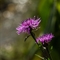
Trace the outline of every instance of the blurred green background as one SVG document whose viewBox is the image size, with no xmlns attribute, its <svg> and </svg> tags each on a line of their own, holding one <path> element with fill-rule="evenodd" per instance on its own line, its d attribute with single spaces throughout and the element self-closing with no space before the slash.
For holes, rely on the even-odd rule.
<svg viewBox="0 0 60 60">
<path fill-rule="evenodd" d="M 41 28 L 37 30 L 32 31 L 35 33 L 36 37 L 37 37 L 42 34 L 47 33 L 51 33 L 51 31 L 54 35 L 55 36 L 49 44 L 49 48 L 52 59 L 53 60 L 60 60 L 60 0 L 0 0 L 0 60 L 42 60 L 37 56 L 35 55 L 37 54 L 42 56 L 42 54 L 41 49 L 38 49 L 38 47 L 35 43 L 32 37 L 30 36 L 25 43 L 24 40 L 27 35 L 27 34 L 24 33 L 19 35 L 16 34 L 16 27 L 24 20 L 31 17 L 36 16 L 40 18 L 41 19 L 41 23 L 39 27 Z M 52 49 L 50 48 L 53 47 Z"/>
</svg>

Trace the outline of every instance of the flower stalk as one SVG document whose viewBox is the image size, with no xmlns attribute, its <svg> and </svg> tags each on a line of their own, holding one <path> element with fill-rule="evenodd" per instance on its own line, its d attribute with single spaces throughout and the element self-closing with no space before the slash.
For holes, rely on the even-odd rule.
<svg viewBox="0 0 60 60">
<path fill-rule="evenodd" d="M 38 44 L 34 35 L 32 31 L 30 31 L 30 33 L 32 37 L 38 46 L 40 45 Z"/>
<path fill-rule="evenodd" d="M 46 42 L 42 47 L 42 49 L 43 55 L 45 60 L 48 60 L 48 58 L 51 60 L 52 60 L 52 59 L 49 52 L 48 45 Z"/>
</svg>

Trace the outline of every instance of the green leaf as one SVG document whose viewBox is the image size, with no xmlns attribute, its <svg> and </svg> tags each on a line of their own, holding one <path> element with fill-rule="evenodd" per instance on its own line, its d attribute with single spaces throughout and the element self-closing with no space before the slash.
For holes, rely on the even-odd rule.
<svg viewBox="0 0 60 60">
<path fill-rule="evenodd" d="M 53 46 L 51 46 L 51 51 L 53 48 Z"/>
<path fill-rule="evenodd" d="M 39 55 L 35 54 L 36 56 L 44 60 L 44 58 Z"/>
<path fill-rule="evenodd" d="M 50 60 L 50 58 L 47 59 Z"/>
</svg>

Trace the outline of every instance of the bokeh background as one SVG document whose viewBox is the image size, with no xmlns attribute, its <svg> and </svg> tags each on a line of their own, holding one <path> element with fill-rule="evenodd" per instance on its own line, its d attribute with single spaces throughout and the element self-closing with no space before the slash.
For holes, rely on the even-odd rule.
<svg viewBox="0 0 60 60">
<path fill-rule="evenodd" d="M 38 49 L 38 47 L 35 43 L 32 37 L 30 36 L 26 41 L 25 43 L 24 40 L 27 35 L 28 34 L 22 33 L 24 34 L 17 35 L 16 31 L 16 27 L 24 20 L 31 17 L 36 16 L 40 18 L 41 20 L 40 29 L 32 31 L 34 32 L 36 37 L 45 33 L 51 33 L 51 31 L 54 35 L 55 36 L 52 40 L 49 45 L 50 54 L 51 54 L 53 60 L 60 60 L 60 0 L 0 0 L 0 60 L 42 60 L 37 56 L 35 55 L 37 54 L 42 56 L 42 54 L 41 49 Z"/>
</svg>

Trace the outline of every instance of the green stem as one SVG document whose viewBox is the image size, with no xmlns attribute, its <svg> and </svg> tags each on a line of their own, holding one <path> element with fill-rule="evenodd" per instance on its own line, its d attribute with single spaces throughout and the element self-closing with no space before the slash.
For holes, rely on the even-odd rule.
<svg viewBox="0 0 60 60">
<path fill-rule="evenodd" d="M 52 60 L 52 59 L 49 52 L 48 47 L 46 45 L 46 49 L 48 53 L 48 55 L 50 59 L 51 60 Z"/>
<path fill-rule="evenodd" d="M 30 33 L 33 38 L 39 47 L 39 44 L 38 44 L 34 35 L 32 31 L 30 31 Z"/>
<path fill-rule="evenodd" d="M 48 44 L 44 43 L 46 44 L 42 46 L 43 48 L 43 54 L 45 59 L 48 60 L 48 58 L 51 60 L 52 60 L 52 59 L 49 52 L 48 48 Z"/>
</svg>

